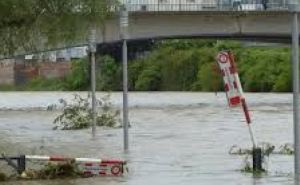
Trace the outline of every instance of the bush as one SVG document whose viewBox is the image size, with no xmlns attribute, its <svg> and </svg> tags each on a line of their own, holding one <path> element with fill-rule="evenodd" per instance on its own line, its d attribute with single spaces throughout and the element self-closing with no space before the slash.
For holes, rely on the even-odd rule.
<svg viewBox="0 0 300 185">
<path fill-rule="evenodd" d="M 55 129 L 59 128 L 63 130 L 72 130 L 90 128 L 92 122 L 92 118 L 91 99 L 89 98 L 83 98 L 75 93 L 73 103 L 70 103 L 63 99 L 60 100 L 60 103 L 63 104 L 63 111 L 60 115 L 55 118 L 53 122 L 56 126 L 53 128 Z M 101 108 L 96 110 L 96 122 L 97 126 L 117 127 L 120 122 L 120 111 L 112 109 L 111 101 L 110 103 L 109 99 L 109 95 L 104 97 L 97 100 L 97 105 Z"/>
<path fill-rule="evenodd" d="M 62 79 L 56 78 L 47 79 L 42 77 L 38 77 L 30 81 L 25 85 L 24 90 L 35 91 L 56 91 L 65 90 L 64 84 Z"/>
<path fill-rule="evenodd" d="M 64 85 L 65 89 L 73 91 L 74 90 L 87 90 L 89 86 L 89 76 L 90 78 L 89 69 L 89 63 L 87 59 L 85 58 L 86 59 L 76 60 L 72 61 L 71 69 L 71 73 L 69 73 L 66 77 L 64 81 Z"/>
<path fill-rule="evenodd" d="M 160 70 L 158 66 L 151 66 L 151 67 L 146 69 L 142 71 L 137 80 L 135 84 L 135 90 L 142 91 L 155 91 L 160 89 L 160 85 L 161 77 Z"/>
<path fill-rule="evenodd" d="M 97 69 L 100 71 L 96 73 L 97 75 L 97 89 L 100 90 L 110 91 L 115 90 L 121 90 L 122 88 L 122 69 L 120 64 L 116 63 L 116 61 L 112 58 L 109 56 L 101 56 L 97 61 Z"/>
</svg>

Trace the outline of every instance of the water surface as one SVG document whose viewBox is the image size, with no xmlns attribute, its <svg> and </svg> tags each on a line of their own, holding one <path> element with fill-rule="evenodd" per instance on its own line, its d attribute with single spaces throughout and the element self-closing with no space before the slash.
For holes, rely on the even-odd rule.
<svg viewBox="0 0 300 185">
<path fill-rule="evenodd" d="M 96 178 L 47 181 L 32 181 L 18 182 L 18 184 L 31 185 L 43 184 L 60 185 L 102 185 L 142 185 L 195 185 L 215 185 L 220 184 L 229 185 L 233 184 L 244 185 L 276 185 L 293 184 L 293 156 L 273 155 L 269 158 L 268 173 L 260 178 L 253 178 L 252 175 L 239 172 L 243 165 L 243 156 L 233 156 L 228 154 L 229 148 L 234 144 L 244 147 L 251 147 L 250 139 L 241 109 L 229 109 L 226 104 L 225 97 L 223 93 L 177 93 L 173 92 L 157 93 L 131 93 L 129 97 L 130 105 L 130 152 L 125 155 L 122 144 L 123 131 L 119 129 L 104 129 L 98 128 L 96 140 L 91 140 L 91 130 L 69 131 L 52 130 L 54 117 L 59 114 L 59 110 L 51 111 L 46 111 L 47 106 L 58 103 L 58 98 L 72 99 L 72 93 L 50 92 L 40 93 L 27 92 L 25 93 L 0 93 L 0 149 L 9 154 L 61 154 L 74 157 L 92 157 L 126 159 L 129 164 L 129 172 L 125 177 L 109 178 L 102 177 Z M 292 94 L 246 94 L 253 119 L 253 125 L 258 141 L 270 142 L 278 146 L 285 143 L 292 143 L 293 139 L 292 104 Z M 122 97 L 121 93 L 113 93 L 111 97 L 114 106 L 121 107 Z M 16 182 L 8 182 L 3 184 L 16 184 Z M 81 92 L 82 97 L 88 93 Z M 104 94 L 99 92 L 98 97 Z"/>
</svg>

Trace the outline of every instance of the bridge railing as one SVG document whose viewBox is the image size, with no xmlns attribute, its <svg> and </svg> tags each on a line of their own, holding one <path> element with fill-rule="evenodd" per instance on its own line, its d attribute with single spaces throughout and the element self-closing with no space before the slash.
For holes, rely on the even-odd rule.
<svg viewBox="0 0 300 185">
<path fill-rule="evenodd" d="M 122 4 L 126 4 L 128 11 L 135 12 L 145 12 L 168 11 L 266 11 L 270 10 L 275 11 L 282 11 L 287 10 L 289 5 L 294 3 L 294 0 L 119 0 Z"/>
</svg>

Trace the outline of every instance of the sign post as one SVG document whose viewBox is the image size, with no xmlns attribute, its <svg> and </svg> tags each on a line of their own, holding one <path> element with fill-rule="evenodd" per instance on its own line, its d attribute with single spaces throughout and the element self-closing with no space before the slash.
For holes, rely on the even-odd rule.
<svg viewBox="0 0 300 185">
<path fill-rule="evenodd" d="M 294 148 L 295 154 L 294 163 L 295 179 L 299 184 L 300 178 L 300 132 L 299 111 L 299 35 L 298 14 L 300 11 L 300 7 L 297 1 L 294 2 L 294 3 L 290 5 L 289 9 L 292 15 L 292 53 L 293 75 L 293 111 L 294 133 Z"/>
<path fill-rule="evenodd" d="M 90 57 L 91 67 L 91 82 L 92 100 L 92 136 L 94 140 L 96 136 L 96 76 L 95 72 L 96 70 L 95 64 L 96 56 L 95 57 L 96 49 L 96 28 L 92 26 L 90 29 L 89 46 Z"/>
<path fill-rule="evenodd" d="M 129 147 L 129 143 L 128 128 L 129 123 L 128 118 L 128 74 L 127 53 L 127 49 L 128 29 L 128 13 L 127 9 L 126 4 L 122 7 L 120 14 L 120 35 L 122 42 L 122 46 L 123 74 L 123 121 L 124 141 L 124 150 L 127 151 L 128 151 Z"/>
<path fill-rule="evenodd" d="M 238 73 L 233 54 L 229 51 L 222 51 L 218 54 L 217 59 L 217 61 L 221 71 L 222 77 L 223 75 L 224 86 L 226 93 L 227 98 L 229 107 L 241 106 L 243 110 L 245 117 L 250 136 L 253 146 L 253 170 L 256 171 L 261 171 L 262 169 L 262 153 L 260 148 L 258 148 L 255 136 L 251 124 L 252 123 L 248 108 L 243 91 Z"/>
</svg>

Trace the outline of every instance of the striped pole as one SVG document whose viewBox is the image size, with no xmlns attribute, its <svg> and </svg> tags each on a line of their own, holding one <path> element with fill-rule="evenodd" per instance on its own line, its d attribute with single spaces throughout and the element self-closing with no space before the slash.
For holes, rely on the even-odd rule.
<svg viewBox="0 0 300 185">
<path fill-rule="evenodd" d="M 251 123 L 252 123 L 248 108 L 245 98 L 243 90 L 241 84 L 240 79 L 238 74 L 236 65 L 235 64 L 235 60 L 233 55 L 229 50 L 228 52 L 229 56 L 229 60 L 230 62 L 232 67 L 232 71 L 234 75 L 236 81 L 237 89 L 240 95 L 240 99 L 242 107 L 245 117 L 251 139 L 253 146 L 253 148 L 257 148 L 257 144 L 253 129 L 252 128 Z"/>
<path fill-rule="evenodd" d="M 251 139 L 254 148 L 258 147 L 257 146 L 256 138 L 255 137 L 254 132 L 251 125 L 251 119 L 248 108 L 243 91 L 235 62 L 233 54 L 229 51 L 223 51 L 218 54 L 218 55 L 217 59 L 219 67 L 220 67 L 224 82 L 224 87 L 228 101 L 228 103 L 230 107 L 241 106 L 243 110 Z"/>
</svg>

